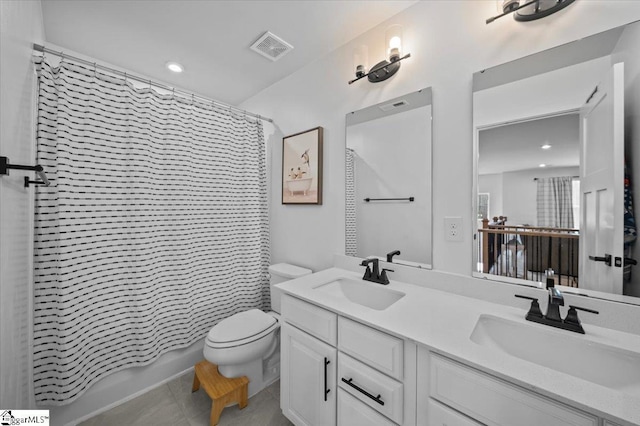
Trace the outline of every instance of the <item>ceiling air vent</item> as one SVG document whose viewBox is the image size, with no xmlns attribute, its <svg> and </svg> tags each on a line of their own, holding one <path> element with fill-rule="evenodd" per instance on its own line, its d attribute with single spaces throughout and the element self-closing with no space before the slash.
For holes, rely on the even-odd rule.
<svg viewBox="0 0 640 426">
<path fill-rule="evenodd" d="M 403 100 L 399 100 L 391 103 L 379 106 L 379 108 L 383 111 L 387 112 L 393 109 L 409 105 L 408 101 Z"/>
<path fill-rule="evenodd" d="M 261 55 L 273 61 L 276 61 L 293 49 L 293 46 L 283 40 L 270 32 L 267 32 L 261 36 L 250 48 Z"/>
</svg>

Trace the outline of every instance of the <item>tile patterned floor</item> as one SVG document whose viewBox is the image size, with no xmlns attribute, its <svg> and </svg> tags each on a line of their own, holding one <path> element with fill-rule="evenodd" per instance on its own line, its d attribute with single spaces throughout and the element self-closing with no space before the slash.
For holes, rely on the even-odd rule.
<svg viewBox="0 0 640 426">
<path fill-rule="evenodd" d="M 139 426 L 209 426 L 209 419 L 211 400 L 202 388 L 192 394 L 191 390 L 193 377 L 193 371 L 181 376 L 134 399 L 96 416 L 80 424 L 80 426 L 118 426 L 122 425 Z M 219 426 L 287 426 L 292 424 L 282 414 L 279 405 L 279 380 L 251 398 L 247 407 L 241 410 L 234 406 L 225 408 L 220 418 Z"/>
</svg>

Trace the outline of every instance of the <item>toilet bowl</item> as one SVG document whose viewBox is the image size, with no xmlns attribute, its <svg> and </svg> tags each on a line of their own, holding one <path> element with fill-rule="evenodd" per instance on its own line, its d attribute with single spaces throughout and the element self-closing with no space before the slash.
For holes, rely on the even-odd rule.
<svg viewBox="0 0 640 426">
<path fill-rule="evenodd" d="M 208 361 L 218 365 L 219 372 L 226 377 L 248 376 L 249 380 L 248 396 L 252 396 L 279 378 L 280 367 L 279 340 L 280 317 L 278 312 L 266 312 L 256 309 L 252 309 L 244 312 L 237 313 L 221 321 L 210 330 L 205 341 L 204 356 Z M 280 292 L 272 287 L 278 283 L 310 274 L 310 270 L 287 264 L 277 264 L 269 267 L 271 292 L 271 301 L 272 309 L 279 311 L 280 307 Z"/>
</svg>

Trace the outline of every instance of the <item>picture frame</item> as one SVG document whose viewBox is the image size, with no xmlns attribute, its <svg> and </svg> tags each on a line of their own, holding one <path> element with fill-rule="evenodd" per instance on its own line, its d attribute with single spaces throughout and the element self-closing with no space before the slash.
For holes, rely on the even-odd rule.
<svg viewBox="0 0 640 426">
<path fill-rule="evenodd" d="M 282 158 L 282 204 L 301 204 L 322 205 L 322 182 L 323 160 L 323 127 L 317 127 L 298 133 L 283 137 Z"/>
</svg>

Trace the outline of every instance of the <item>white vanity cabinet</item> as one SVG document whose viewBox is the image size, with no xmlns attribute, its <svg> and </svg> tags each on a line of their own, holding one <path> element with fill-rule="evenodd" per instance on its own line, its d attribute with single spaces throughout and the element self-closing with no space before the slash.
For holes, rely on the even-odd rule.
<svg viewBox="0 0 640 426">
<path fill-rule="evenodd" d="M 418 424 L 433 426 L 465 426 L 478 424 L 511 426 L 516 424 L 520 426 L 599 426 L 598 417 L 550 399 L 440 355 L 430 352 L 424 348 L 418 348 Z"/>
<path fill-rule="evenodd" d="M 285 415 L 296 425 L 339 426 L 370 425 L 390 426 L 395 425 L 415 425 L 415 382 L 416 348 L 414 344 L 290 296 L 282 295 L 282 313 L 283 321 L 281 337 L 282 360 L 281 365 L 281 407 Z"/>
</svg>

